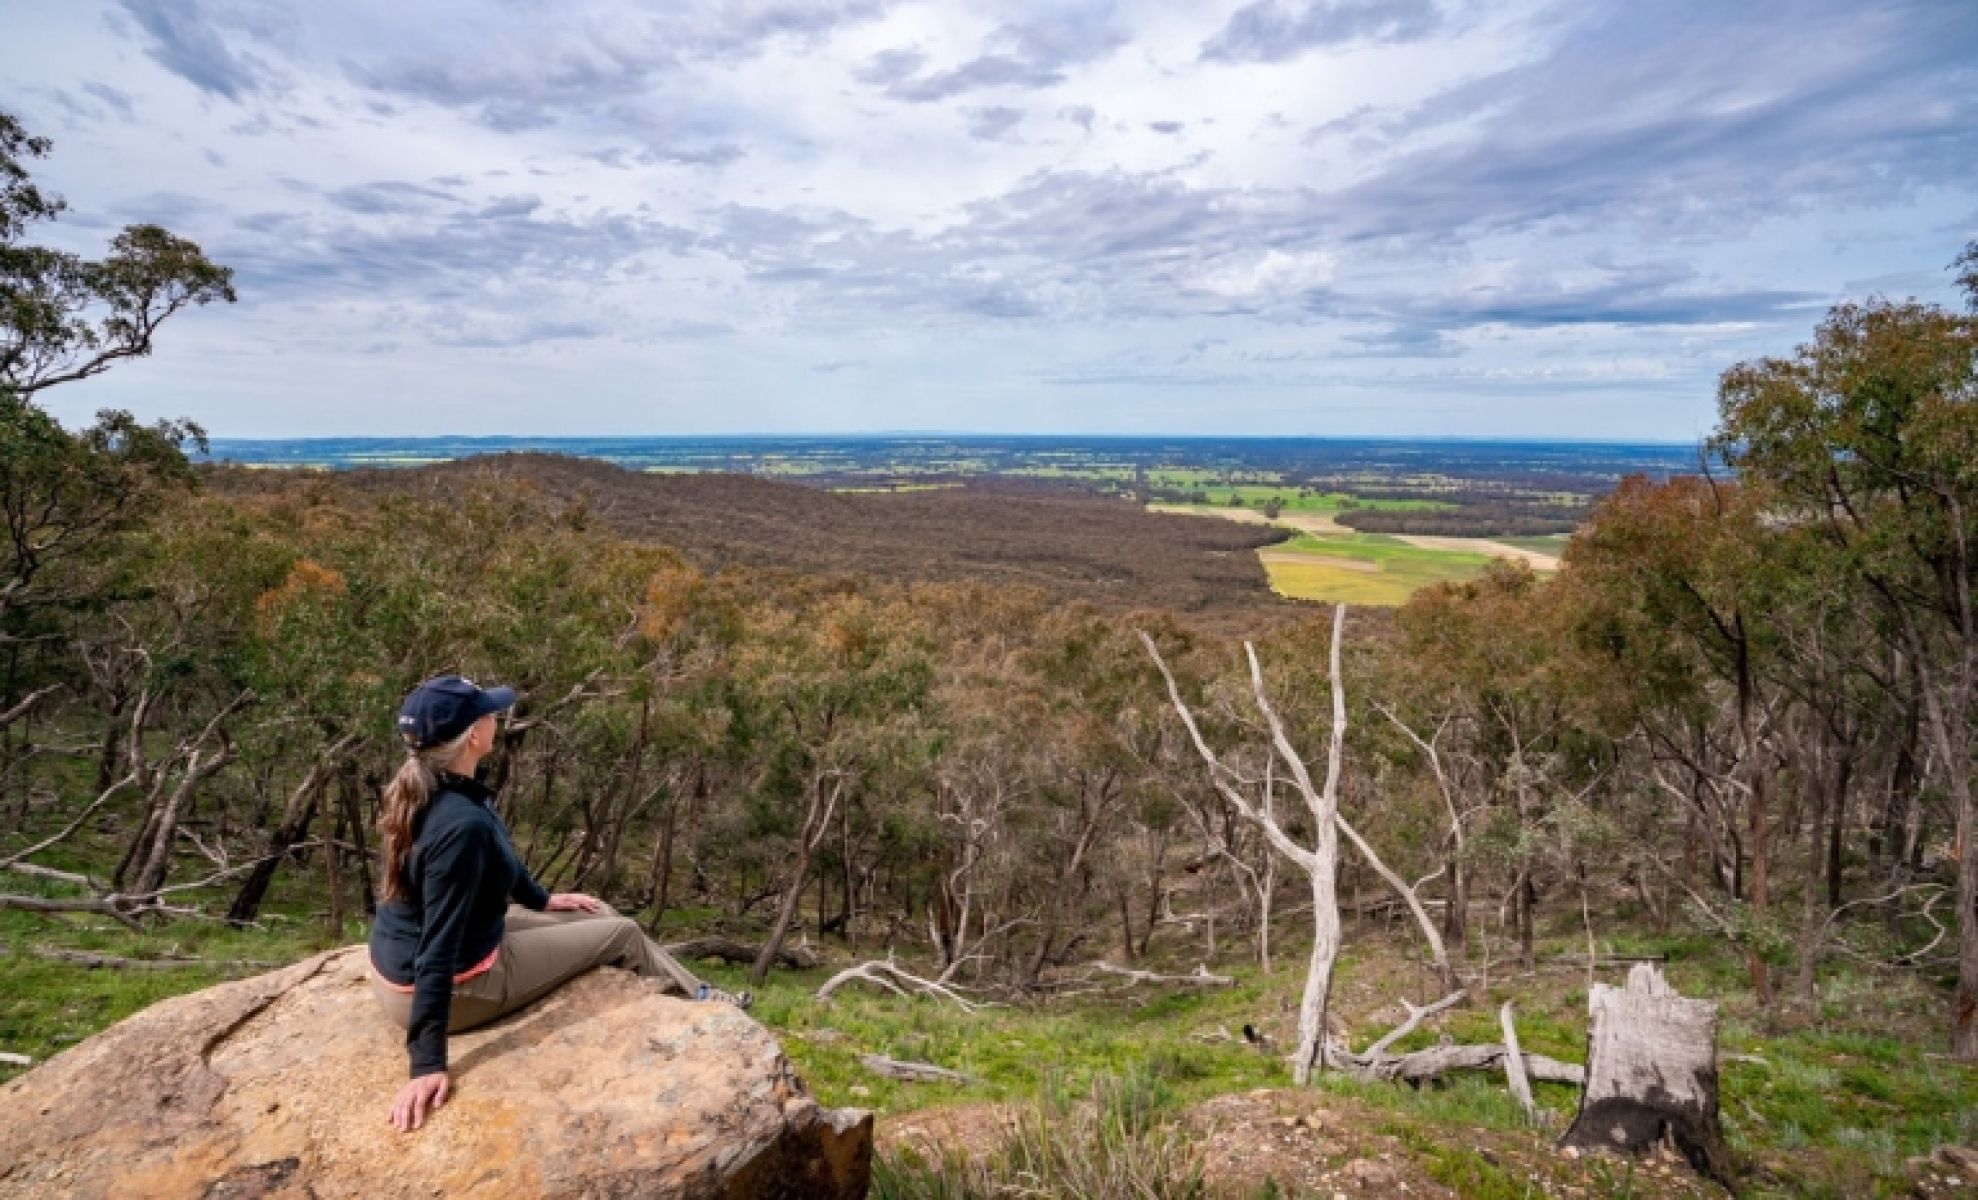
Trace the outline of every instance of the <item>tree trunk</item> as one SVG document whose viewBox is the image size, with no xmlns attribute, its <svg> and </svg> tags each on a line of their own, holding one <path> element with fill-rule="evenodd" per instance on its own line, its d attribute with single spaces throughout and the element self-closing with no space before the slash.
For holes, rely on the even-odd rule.
<svg viewBox="0 0 1978 1200">
<path fill-rule="evenodd" d="M 149 895 L 162 887 L 168 872 L 171 852 L 179 822 L 202 782 L 229 764 L 235 755 L 231 744 L 223 744 L 222 749 L 209 758 L 196 749 L 187 761 L 181 781 L 161 810 L 149 849 L 133 888 L 135 895 Z"/>
<path fill-rule="evenodd" d="M 1592 1022 L 1585 1089 L 1577 1116 L 1560 1143 L 1566 1147 L 1643 1154 L 1670 1140 L 1697 1171 L 1727 1186 L 1732 1184 L 1730 1160 L 1719 1123 L 1716 1060 L 1717 1005 L 1676 995 L 1653 965 L 1639 964 L 1632 969 L 1625 990 L 1595 983 L 1588 998 Z"/>
<path fill-rule="evenodd" d="M 1332 861 L 1323 856 L 1315 856 L 1315 862 L 1308 868 L 1313 902 L 1314 927 L 1313 944 L 1299 1010 L 1299 1042 L 1293 1063 L 1294 1081 L 1299 1087 L 1308 1084 L 1313 1068 L 1323 1065 L 1331 977 L 1340 947 L 1341 929 Z"/>
<path fill-rule="evenodd" d="M 338 790 L 353 845 L 364 914 L 367 920 L 375 916 L 376 904 L 375 886 L 371 875 L 365 831 L 366 822 L 360 797 L 360 781 L 354 765 L 346 768 L 341 777 Z"/>
<path fill-rule="evenodd" d="M 1259 952 L 1261 972 L 1268 975 L 1272 972 L 1271 935 L 1272 913 L 1275 887 L 1276 857 L 1271 855 L 1261 876 L 1259 887 Z"/>
<path fill-rule="evenodd" d="M 1519 939 L 1521 968 L 1529 972 L 1535 968 L 1535 920 L 1536 890 L 1528 864 L 1520 870 L 1514 885 L 1514 905 Z"/>
<path fill-rule="evenodd" d="M 305 838 L 316 811 L 320 797 L 338 760 L 358 739 L 350 734 L 321 753 L 290 797 L 279 823 L 271 835 L 266 855 L 244 880 L 225 917 L 232 924 L 241 925 L 254 921 L 276 873 L 291 847 Z"/>
<path fill-rule="evenodd" d="M 1959 857 L 1955 891 L 1959 918 L 1958 982 L 1956 987 L 1953 1029 L 1953 1056 L 1961 1062 L 1978 1062 L 1978 843 L 1978 802 L 1967 778 L 1962 780 L 1961 794 L 1958 798 L 1958 843 Z"/>
<path fill-rule="evenodd" d="M 777 916 L 770 933 L 750 970 L 749 979 L 752 985 L 758 988 L 762 986 L 788 932 L 808 881 L 812 855 L 807 839 L 800 849 L 793 876 L 780 901 Z"/>
<path fill-rule="evenodd" d="M 323 850 L 328 905 L 327 924 L 332 937 L 340 943 L 343 933 L 342 882 L 340 867 L 342 854 L 343 822 L 341 813 L 333 808 L 331 816 L 325 818 L 331 828 L 331 835 Z"/>
<path fill-rule="evenodd" d="M 845 786 L 842 778 L 831 780 L 829 793 L 825 792 L 825 781 L 820 777 L 812 782 L 807 815 L 800 833 L 798 858 L 793 875 L 784 891 L 774 925 L 749 973 L 751 984 L 759 989 L 776 960 L 803 895 L 817 846 L 829 829 L 831 818 Z"/>
<path fill-rule="evenodd" d="M 132 868 L 138 866 L 151 844 L 164 801 L 164 779 L 153 780 L 136 832 L 126 844 L 123 854 L 112 873 L 110 882 L 113 890 L 122 892 L 128 874 Z"/>
<path fill-rule="evenodd" d="M 1445 907 L 1443 915 L 1443 934 L 1448 948 L 1453 952 L 1462 952 L 1467 943 L 1467 878 L 1460 860 L 1453 853 L 1446 860 L 1448 882 L 1445 891 Z"/>
</svg>

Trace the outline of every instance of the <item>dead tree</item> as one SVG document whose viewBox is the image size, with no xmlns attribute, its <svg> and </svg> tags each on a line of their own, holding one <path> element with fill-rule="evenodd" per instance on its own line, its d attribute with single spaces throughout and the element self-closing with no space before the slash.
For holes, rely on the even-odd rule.
<svg viewBox="0 0 1978 1200">
<path fill-rule="evenodd" d="M 775 922 L 748 974 L 753 986 L 761 987 L 778 956 L 807 883 L 816 852 L 829 829 L 832 816 L 847 785 L 844 772 L 828 771 L 814 774 L 807 789 L 807 808 L 805 818 L 797 839 L 798 857 L 790 879 L 782 894 Z"/>
<path fill-rule="evenodd" d="M 1670 1141 L 1700 1173 L 1727 1185 L 1731 1183 L 1730 1161 L 1719 1123 L 1716 1058 L 1717 1005 L 1677 995 L 1654 966 L 1640 963 L 1631 970 L 1626 989 L 1594 984 L 1589 996 L 1591 1027 L 1586 1085 L 1576 1119 L 1561 1140 L 1561 1146 L 1639 1154 Z"/>
<path fill-rule="evenodd" d="M 1424 755 L 1431 769 L 1449 819 L 1449 853 L 1445 861 L 1448 879 L 1443 929 L 1448 941 L 1460 950 L 1467 941 L 1468 889 L 1466 841 L 1463 817 L 1456 804 L 1454 787 L 1443 761 L 1439 743 L 1448 722 L 1446 718 L 1426 740 L 1405 722 L 1387 705 L 1375 704 L 1376 708 Z"/>
<path fill-rule="evenodd" d="M 247 877 L 227 912 L 227 921 L 237 925 L 253 922 L 277 870 L 295 844 L 304 838 L 335 767 L 342 757 L 360 741 L 360 735 L 354 733 L 345 736 L 321 752 L 288 800 L 280 820 L 271 835 L 267 853 L 260 867 Z"/>
<path fill-rule="evenodd" d="M 1209 747 L 1151 636 L 1139 634 L 1164 678 L 1171 701 L 1210 772 L 1215 787 L 1243 818 L 1259 828 L 1274 848 L 1307 874 L 1313 898 L 1313 944 L 1299 1016 L 1299 1041 L 1293 1060 L 1294 1081 L 1303 1086 L 1315 1067 L 1324 1067 L 1325 1026 L 1331 978 L 1340 945 L 1340 920 L 1336 893 L 1338 788 L 1343 765 L 1346 716 L 1341 660 L 1346 605 L 1336 606 L 1329 661 L 1332 723 L 1324 786 L 1315 786 L 1304 761 L 1294 750 L 1280 718 L 1268 698 L 1257 656 L 1249 642 L 1245 644 L 1255 704 L 1269 727 L 1272 752 L 1283 760 L 1312 817 L 1313 846 L 1302 846 L 1288 835 L 1272 810 L 1269 789 L 1262 789 L 1260 804 L 1245 791 L 1260 784 L 1229 766 Z"/>
</svg>

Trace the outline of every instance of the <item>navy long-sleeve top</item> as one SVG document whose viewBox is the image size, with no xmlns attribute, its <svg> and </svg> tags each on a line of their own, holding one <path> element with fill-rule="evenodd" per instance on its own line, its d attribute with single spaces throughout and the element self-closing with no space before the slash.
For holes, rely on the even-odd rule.
<svg viewBox="0 0 1978 1200">
<path fill-rule="evenodd" d="M 511 901 L 537 911 L 545 909 L 549 894 L 529 876 L 492 805 L 493 792 L 473 778 L 441 771 L 437 789 L 414 824 L 413 843 L 403 861 L 399 898 L 378 906 L 368 946 L 373 967 L 387 983 L 413 988 L 407 1043 L 412 1078 L 445 1071 L 447 1030 L 455 975 L 493 955 L 503 938 L 506 908 Z"/>
</svg>

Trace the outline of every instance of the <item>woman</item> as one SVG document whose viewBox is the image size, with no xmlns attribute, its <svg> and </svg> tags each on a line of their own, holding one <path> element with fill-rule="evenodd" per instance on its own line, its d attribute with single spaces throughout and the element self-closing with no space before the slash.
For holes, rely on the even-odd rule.
<svg viewBox="0 0 1978 1200">
<path fill-rule="evenodd" d="M 749 1004 L 747 992 L 739 998 L 705 985 L 645 936 L 636 924 L 590 896 L 574 893 L 550 895 L 531 878 L 492 807 L 493 793 L 474 776 L 495 743 L 495 716 L 515 703 L 513 688 L 482 688 L 460 676 L 442 676 L 422 682 L 405 700 L 396 725 L 411 754 L 385 791 L 381 820 L 383 859 L 380 902 L 369 943 L 374 994 L 389 1016 L 406 1029 L 412 1077 L 391 1105 L 390 1120 L 401 1132 L 416 1129 L 448 1098 L 447 1032 L 474 1028 L 527 1005 L 583 971 L 602 964 L 623 967 L 697 999 Z"/>
</svg>

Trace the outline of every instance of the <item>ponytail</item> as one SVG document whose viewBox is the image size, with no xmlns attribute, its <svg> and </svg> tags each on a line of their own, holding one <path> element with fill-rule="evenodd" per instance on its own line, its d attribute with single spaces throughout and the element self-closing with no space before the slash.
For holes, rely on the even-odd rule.
<svg viewBox="0 0 1978 1200">
<path fill-rule="evenodd" d="M 412 844 L 414 826 L 438 786 L 437 771 L 454 761 L 465 747 L 468 732 L 454 739 L 410 753 L 384 791 L 379 822 L 382 844 L 383 866 L 379 883 L 379 903 L 390 903 L 404 895 L 403 870 Z"/>
</svg>

